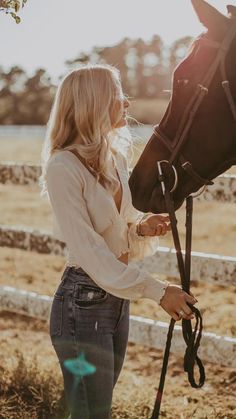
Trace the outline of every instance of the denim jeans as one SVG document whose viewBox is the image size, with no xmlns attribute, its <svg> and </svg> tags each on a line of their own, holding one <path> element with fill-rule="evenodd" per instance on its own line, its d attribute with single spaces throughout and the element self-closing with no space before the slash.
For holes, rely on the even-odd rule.
<svg viewBox="0 0 236 419">
<path fill-rule="evenodd" d="M 110 419 L 113 390 L 123 365 L 128 340 L 129 322 L 129 300 L 119 298 L 110 294 L 98 286 L 83 269 L 67 266 L 63 273 L 60 284 L 54 295 L 50 317 L 50 337 L 58 358 L 64 381 L 65 396 L 71 419 Z M 87 361 L 95 366 L 96 370 L 93 374 L 82 377 L 78 380 L 64 365 L 64 360 L 77 358 L 83 352 Z"/>
</svg>

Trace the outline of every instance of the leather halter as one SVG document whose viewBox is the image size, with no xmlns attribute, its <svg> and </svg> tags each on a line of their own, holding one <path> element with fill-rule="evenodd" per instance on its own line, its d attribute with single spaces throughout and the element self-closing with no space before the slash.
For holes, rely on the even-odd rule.
<svg viewBox="0 0 236 419">
<path fill-rule="evenodd" d="M 210 185 L 214 183 L 209 179 L 205 179 L 196 172 L 190 162 L 186 160 L 182 153 L 180 153 L 187 139 L 188 134 L 194 120 L 196 114 L 204 98 L 208 93 L 208 90 L 218 68 L 220 68 L 222 79 L 221 83 L 225 93 L 232 113 L 236 122 L 236 105 L 233 98 L 230 87 L 230 83 L 227 79 L 225 64 L 226 56 L 233 40 L 236 35 L 236 28 L 235 19 L 234 19 L 228 32 L 224 39 L 221 43 L 202 37 L 198 38 L 200 42 L 212 48 L 218 49 L 216 56 L 208 70 L 201 83 L 198 84 L 195 92 L 186 107 L 184 113 L 173 141 L 168 138 L 157 124 L 154 128 L 154 134 L 165 146 L 170 152 L 169 164 L 173 167 L 173 163 L 178 159 L 180 162 L 181 166 L 189 175 L 193 177 L 195 181 L 201 185 Z M 168 114 L 165 124 L 167 123 L 170 113 Z"/>
</svg>

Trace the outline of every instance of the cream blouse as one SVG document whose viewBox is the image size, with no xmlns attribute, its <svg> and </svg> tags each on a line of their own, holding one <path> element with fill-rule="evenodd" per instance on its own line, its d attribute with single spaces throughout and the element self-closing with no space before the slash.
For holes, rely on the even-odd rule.
<svg viewBox="0 0 236 419">
<path fill-rule="evenodd" d="M 137 261 L 154 254 L 158 247 L 158 237 L 154 236 L 139 237 L 136 232 L 136 226 L 137 222 L 143 214 L 133 207 L 128 181 L 129 177 L 127 162 L 123 154 L 116 152 L 115 163 L 122 187 L 122 196 L 120 212 L 118 210 L 112 195 L 106 188 L 101 185 L 77 157 L 70 150 L 61 150 L 55 152 L 48 161 L 46 169 L 46 178 L 48 194 L 53 214 L 53 233 L 55 237 L 66 244 L 67 254 L 67 266 L 80 266 L 101 288 L 118 297 L 128 299 L 149 298 L 159 303 L 165 291 L 166 283 L 153 278 L 148 272 L 134 266 L 127 265 L 117 259 L 124 253 L 128 252 L 129 261 Z"/>
</svg>

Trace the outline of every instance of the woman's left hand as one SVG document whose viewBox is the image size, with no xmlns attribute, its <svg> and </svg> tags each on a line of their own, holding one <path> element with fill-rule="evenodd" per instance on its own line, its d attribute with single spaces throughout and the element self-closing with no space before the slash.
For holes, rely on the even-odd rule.
<svg viewBox="0 0 236 419">
<path fill-rule="evenodd" d="M 167 232 L 171 230 L 171 226 L 169 216 L 159 215 L 155 214 L 153 215 L 147 216 L 147 218 L 140 223 L 140 231 L 142 235 L 147 236 L 164 236 Z"/>
</svg>

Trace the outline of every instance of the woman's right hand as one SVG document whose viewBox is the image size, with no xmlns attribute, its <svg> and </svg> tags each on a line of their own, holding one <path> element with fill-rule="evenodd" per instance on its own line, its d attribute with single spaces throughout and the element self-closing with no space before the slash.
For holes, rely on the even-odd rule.
<svg viewBox="0 0 236 419">
<path fill-rule="evenodd" d="M 187 304 L 188 303 L 194 305 L 198 301 L 194 298 L 193 294 L 190 295 L 181 289 L 181 287 L 177 285 L 171 285 L 169 284 L 166 289 L 165 293 L 161 300 L 160 305 L 173 319 L 177 321 L 182 319 L 182 318 L 186 319 L 190 319 L 194 318 L 193 312 Z"/>
</svg>

